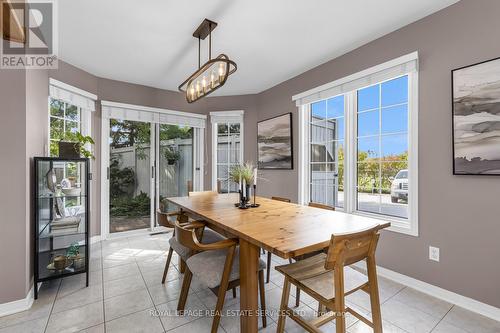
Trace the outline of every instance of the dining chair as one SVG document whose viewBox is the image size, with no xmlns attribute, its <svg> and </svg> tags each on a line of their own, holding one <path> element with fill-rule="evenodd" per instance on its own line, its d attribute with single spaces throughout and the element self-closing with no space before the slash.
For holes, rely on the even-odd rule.
<svg viewBox="0 0 500 333">
<path fill-rule="evenodd" d="M 318 208 L 329 210 L 335 210 L 335 207 L 334 207 L 327 205 L 313 202 L 309 202 L 308 206 Z"/>
<path fill-rule="evenodd" d="M 318 203 L 313 202 L 309 202 L 308 206 L 323 209 L 329 210 L 333 210 L 334 212 L 335 208 L 334 207 Z M 297 261 L 309 258 L 320 253 L 325 251 L 314 251 L 314 252 L 303 255 L 297 257 L 293 257 L 293 260 Z M 296 296 L 295 294 L 296 307 L 299 307 L 300 303 L 300 289 L 296 287 Z M 290 263 L 292 262 L 290 259 Z"/>
<path fill-rule="evenodd" d="M 190 223 L 191 220 L 189 216 L 185 211 L 167 212 L 162 212 L 158 209 L 157 213 L 159 225 L 169 228 L 174 229 L 174 232 L 172 236 L 169 240 L 169 249 L 162 279 L 162 284 L 165 283 L 173 253 L 175 251 L 180 259 L 179 271 L 184 274 L 185 268 L 185 263 L 188 257 L 192 254 L 190 250 L 178 243 L 175 237 L 175 223 L 186 224 Z M 203 243 L 213 243 L 225 239 L 225 238 L 218 233 L 207 228 L 203 233 L 201 238 Z M 207 190 L 206 192 L 188 192 L 188 196 L 193 196 L 206 194 L 210 195 L 218 193 Z M 171 220 L 174 216 L 177 220 Z"/>
<path fill-rule="evenodd" d="M 376 269 L 375 254 L 380 230 L 390 226 L 390 222 L 361 232 L 337 236 L 332 235 L 327 253 L 321 253 L 315 256 L 286 265 L 279 266 L 275 268 L 285 276 L 283 291 L 280 308 L 277 332 L 280 333 L 284 332 L 285 321 L 288 316 L 309 332 L 320 333 L 319 327 L 332 320 L 336 320 L 336 333 L 346 332 L 345 313 L 349 313 L 369 326 L 377 333 L 382 333 L 382 323 Z M 288 307 L 291 283 L 302 290 L 319 302 L 319 307 L 326 310 L 320 312 L 317 318 L 307 321 L 294 311 Z M 370 295 L 372 322 L 345 304 L 345 297 L 361 289 Z M 367 263 L 367 275 L 348 266 L 365 259 Z"/>
<path fill-rule="evenodd" d="M 266 274 L 266 283 L 269 283 L 270 281 L 271 260 L 271 253 L 269 250 L 267 253 L 267 261 L 266 265 L 267 269 Z M 271 199 L 273 200 L 285 202 L 290 203 L 291 201 L 290 199 L 276 196 L 272 196 Z"/>
<path fill-rule="evenodd" d="M 235 288 L 240 285 L 239 266 L 239 248 L 237 239 L 226 239 L 210 244 L 203 244 L 198 241 L 198 230 L 205 230 L 205 224 L 201 222 L 197 221 L 188 225 L 183 225 L 176 222 L 176 238 L 179 243 L 197 253 L 188 258 L 186 262 L 187 266 L 178 303 L 177 310 L 182 313 L 184 311 L 192 278 L 196 277 L 198 281 L 208 287 L 217 297 L 217 301 L 212 324 L 211 331 L 213 333 L 217 332 L 225 299 L 225 295 L 228 290 L 233 289 L 233 297 Z M 263 271 L 265 268 L 265 263 L 259 259 L 259 268 L 258 273 L 259 279 L 259 289 L 261 308 L 261 316 L 263 327 L 267 327 L 267 322 L 265 312 L 265 301 L 264 278 Z"/>
<path fill-rule="evenodd" d="M 291 201 L 290 199 L 276 196 L 272 196 L 271 199 L 274 200 L 285 202 L 290 203 Z"/>
</svg>

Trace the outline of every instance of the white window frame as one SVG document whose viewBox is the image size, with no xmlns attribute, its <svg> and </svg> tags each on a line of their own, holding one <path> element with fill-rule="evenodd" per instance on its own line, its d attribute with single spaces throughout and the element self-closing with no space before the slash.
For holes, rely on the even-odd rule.
<svg viewBox="0 0 500 333">
<path fill-rule="evenodd" d="M 54 99 L 64 103 L 76 106 L 78 108 L 80 115 L 80 131 L 84 136 L 92 136 L 91 127 L 91 112 L 95 112 L 95 104 L 98 98 L 98 96 L 89 92 L 49 77 L 48 117 L 47 144 L 45 151 L 46 156 L 50 156 L 50 121 L 51 117 L 50 110 L 50 103 L 51 99 Z M 91 150 L 94 148 L 87 144 L 87 149 Z"/>
<path fill-rule="evenodd" d="M 407 71 L 401 67 L 409 61 L 415 60 L 418 65 L 418 52 L 401 57 L 333 82 L 308 91 L 293 97 L 299 109 L 299 164 L 298 168 L 299 182 L 299 204 L 308 204 L 310 196 L 310 150 L 309 146 L 310 140 L 309 117 L 312 103 L 321 100 L 334 97 L 341 94 L 345 96 L 345 121 L 344 202 L 344 209 L 336 208 L 350 214 L 366 216 L 390 222 L 391 226 L 389 230 L 418 237 L 418 68 L 414 68 Z M 404 75 L 408 75 L 408 176 L 409 184 L 408 219 L 379 214 L 356 210 L 356 169 L 357 163 L 356 159 L 357 107 L 357 90 L 399 77 Z M 355 80 L 366 80 L 365 86 L 358 86 L 348 91 L 342 91 L 343 86 L 347 86 Z M 378 75 L 379 79 L 372 79 Z M 391 77 L 391 69 L 394 73 Z M 395 68 L 400 71 L 393 70 Z"/>
<path fill-rule="evenodd" d="M 211 134 L 212 150 L 211 154 L 212 166 L 212 191 L 218 191 L 217 180 L 217 134 L 218 124 L 231 124 L 240 123 L 240 154 L 239 158 L 240 164 L 243 164 L 244 148 L 244 110 L 234 110 L 232 111 L 218 111 L 210 112 L 211 124 Z"/>
</svg>

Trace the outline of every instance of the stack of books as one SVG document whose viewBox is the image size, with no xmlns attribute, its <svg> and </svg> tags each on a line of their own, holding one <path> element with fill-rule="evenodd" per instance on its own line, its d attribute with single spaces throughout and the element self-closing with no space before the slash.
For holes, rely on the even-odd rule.
<svg viewBox="0 0 500 333">
<path fill-rule="evenodd" d="M 57 220 L 53 220 L 51 223 L 51 232 L 53 235 L 68 234 L 74 233 L 78 232 L 81 219 L 81 217 L 76 216 L 72 216 L 70 217 L 65 217 Z"/>
</svg>

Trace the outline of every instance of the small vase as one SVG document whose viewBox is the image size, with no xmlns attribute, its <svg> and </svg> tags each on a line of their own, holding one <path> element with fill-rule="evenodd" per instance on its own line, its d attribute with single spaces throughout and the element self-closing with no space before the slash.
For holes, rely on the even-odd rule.
<svg viewBox="0 0 500 333">
<path fill-rule="evenodd" d="M 248 204 L 250 200 L 250 185 L 246 185 L 246 192 L 245 203 Z"/>
</svg>

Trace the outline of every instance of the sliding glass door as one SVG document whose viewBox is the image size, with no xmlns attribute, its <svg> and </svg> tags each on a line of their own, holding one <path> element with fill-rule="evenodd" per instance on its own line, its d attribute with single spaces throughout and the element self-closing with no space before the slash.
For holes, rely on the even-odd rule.
<svg viewBox="0 0 500 333">
<path fill-rule="evenodd" d="M 158 155 L 156 159 L 158 162 L 157 185 L 157 199 L 158 197 L 157 207 L 163 212 L 176 210 L 176 207 L 172 207 L 165 199 L 169 197 L 187 196 L 189 191 L 193 191 L 193 177 L 194 137 L 194 128 L 186 126 L 173 125 L 167 124 L 159 124 L 158 131 Z"/>
<path fill-rule="evenodd" d="M 154 153 L 154 144 L 152 144 L 151 134 L 155 126 L 148 122 L 143 122 L 127 120 L 110 119 L 109 142 L 109 167 L 108 171 L 109 185 L 109 232 L 113 233 L 150 228 L 153 219 L 151 205 L 152 199 L 151 172 L 154 161 L 151 157 L 152 152 Z"/>
<path fill-rule="evenodd" d="M 203 166 L 205 116 L 196 114 L 110 102 L 102 102 L 102 110 L 101 181 L 101 233 L 105 239 L 108 235 L 145 230 L 153 230 L 158 226 L 156 211 L 167 212 L 177 209 L 168 204 L 166 197 L 187 196 L 189 191 L 198 191 L 203 189 Z"/>
</svg>

